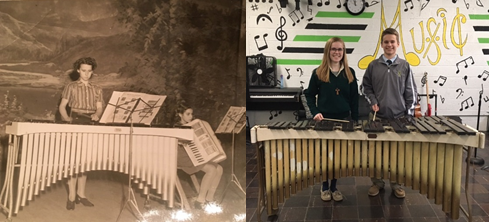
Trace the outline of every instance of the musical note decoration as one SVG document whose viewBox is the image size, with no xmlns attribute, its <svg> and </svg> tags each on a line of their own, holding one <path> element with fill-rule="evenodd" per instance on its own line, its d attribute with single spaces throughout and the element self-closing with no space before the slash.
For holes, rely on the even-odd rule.
<svg viewBox="0 0 489 223">
<path fill-rule="evenodd" d="M 464 0 L 464 3 L 467 9 L 469 9 L 469 5 L 470 7 L 469 3 L 466 2 L 466 0 Z M 452 4 L 453 2 L 454 4 L 457 3 L 458 0 L 452 0 Z"/>
<path fill-rule="evenodd" d="M 462 79 L 465 81 L 465 85 L 467 85 L 467 78 L 468 78 L 466 74 Z"/>
<path fill-rule="evenodd" d="M 366 7 L 370 7 L 379 3 L 379 1 L 373 0 L 371 3 L 365 2 Z"/>
<path fill-rule="evenodd" d="M 266 14 L 261 14 L 259 15 L 258 15 L 256 20 L 257 24 L 258 25 L 260 21 L 265 21 L 265 19 L 269 20 L 271 24 L 272 23 L 273 25 L 273 22 L 270 16 Z M 270 8 L 270 9 L 271 10 L 273 7 Z"/>
<path fill-rule="evenodd" d="M 307 5 L 307 11 L 311 13 L 309 14 L 312 15 L 312 7 L 311 9 L 309 5 Z M 307 19 L 309 22 L 313 20 L 314 16 L 311 17 Z"/>
<path fill-rule="evenodd" d="M 440 95 L 440 98 L 443 105 L 445 101 L 445 98 L 442 97 L 442 95 Z"/>
<path fill-rule="evenodd" d="M 256 35 L 254 38 L 256 45 L 259 51 L 261 51 L 268 48 L 268 45 L 266 41 L 266 37 L 268 36 L 268 33 L 264 33 L 266 34 L 263 34 L 264 45 L 260 46 L 258 44 L 258 38 L 259 40 L 261 36 L 260 35 Z"/>
<path fill-rule="evenodd" d="M 412 0 L 405 0 L 404 3 L 404 4 L 406 8 L 403 10 L 406 12 L 409 10 L 407 4 L 410 3 L 411 4 L 410 9 L 413 9 L 414 8 L 414 4 L 413 4 Z"/>
<path fill-rule="evenodd" d="M 298 67 L 296 70 L 298 71 L 296 72 L 300 72 L 299 76 L 300 78 L 303 74 L 303 72 L 302 68 Z"/>
<path fill-rule="evenodd" d="M 422 4 L 421 9 L 421 11 L 425 9 L 423 8 L 427 8 L 426 7 L 430 2 L 430 0 L 426 0 L 426 2 Z"/>
<path fill-rule="evenodd" d="M 461 96 L 463 96 L 464 91 L 460 88 L 459 88 L 455 91 L 458 92 L 459 92 L 459 95 L 455 98 L 457 99 Z"/>
<path fill-rule="evenodd" d="M 474 103 L 471 95 L 470 97 L 466 99 L 461 102 L 461 106 L 460 111 L 464 111 L 462 110 L 467 109 L 470 107 L 474 106 Z M 469 101 L 470 98 L 471 103 L 467 102 Z M 465 108 L 464 106 L 465 103 Z"/>
<path fill-rule="evenodd" d="M 276 5 L 277 9 L 280 14 L 282 12 L 282 8 L 277 4 Z"/>
<path fill-rule="evenodd" d="M 484 81 L 486 81 L 489 76 L 489 71 L 485 70 L 484 69 L 483 73 L 479 74 L 478 77 L 479 78 L 480 78 L 484 75 L 487 75 L 481 79 Z"/>
<path fill-rule="evenodd" d="M 323 6 L 323 1 L 321 0 L 319 0 L 317 4 L 318 8 L 319 7 Z M 325 0 L 324 4 L 325 6 L 330 4 L 330 0 Z"/>
<path fill-rule="evenodd" d="M 484 6 L 481 1 L 482 0 L 476 0 L 476 5 L 480 7 L 484 7 Z"/>
<path fill-rule="evenodd" d="M 288 73 L 287 78 L 288 79 L 290 79 L 291 75 L 289 71 L 291 70 L 287 68 L 285 68 L 286 72 Z"/>
<path fill-rule="evenodd" d="M 282 111 L 280 110 L 276 111 L 278 110 L 270 110 L 270 115 L 269 120 L 271 120 L 275 117 L 276 117 L 281 114 L 282 114 Z M 272 113 L 275 112 L 275 114 Z"/>
<path fill-rule="evenodd" d="M 273 6 L 272 6 L 268 9 L 270 10 L 266 13 L 269 14 L 273 8 Z"/>
<path fill-rule="evenodd" d="M 469 57 L 456 63 L 457 70 L 456 71 L 457 75 L 460 71 L 459 66 L 460 63 L 465 63 L 464 67 L 467 68 L 468 68 L 469 64 L 468 66 L 467 60 L 471 59 L 469 60 L 473 61 L 471 62 L 472 66 L 475 62 L 473 58 L 471 57 L 473 56 L 469 56 Z"/>
<path fill-rule="evenodd" d="M 445 83 L 447 79 L 447 77 L 443 76 L 440 75 L 438 79 L 436 80 L 434 80 L 434 82 L 435 84 L 439 82 L 440 82 L 439 85 L 439 86 L 443 86 Z M 442 81 L 439 80 L 442 79 Z"/>
<path fill-rule="evenodd" d="M 251 8 L 253 11 L 258 10 L 258 5 L 254 4 L 250 6 L 252 7 Z"/>
<path fill-rule="evenodd" d="M 285 25 L 286 24 L 286 20 L 284 16 L 281 16 L 280 19 L 280 24 L 278 28 L 276 29 L 275 36 L 278 41 L 280 41 L 281 46 L 277 46 L 278 51 L 283 49 L 283 42 L 288 39 L 286 38 L 288 37 L 287 32 L 282 29 Z"/>
<path fill-rule="evenodd" d="M 300 10 L 295 10 L 290 13 L 289 12 L 289 16 L 293 23 L 292 22 L 292 26 L 294 26 L 302 20 L 300 19 L 304 19 L 304 15 L 303 14 Z M 297 11 L 301 14 L 301 16 L 297 15 Z M 297 20 L 294 19 L 297 18 Z M 294 17 L 296 18 L 293 18 Z"/>
</svg>

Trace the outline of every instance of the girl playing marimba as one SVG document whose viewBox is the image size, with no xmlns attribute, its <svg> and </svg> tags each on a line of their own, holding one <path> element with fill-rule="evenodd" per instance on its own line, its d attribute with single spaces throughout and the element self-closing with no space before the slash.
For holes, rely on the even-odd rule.
<svg viewBox="0 0 489 223">
<path fill-rule="evenodd" d="M 339 119 L 352 119 L 358 122 L 358 86 L 356 81 L 355 72 L 348 64 L 346 56 L 346 51 L 344 42 L 341 38 L 333 37 L 326 42 L 322 63 L 318 68 L 314 70 L 310 80 L 308 88 L 304 92 L 307 100 L 307 104 L 310 109 L 315 121 L 320 121 L 324 118 Z M 321 198 L 324 202 L 332 200 L 339 201 L 343 200 L 343 196 L 336 186 L 337 179 L 332 179 L 329 186 L 328 180 L 324 181 L 321 190 Z M 328 154 L 321 154 L 324 156 Z"/>
<path fill-rule="evenodd" d="M 86 120 L 86 122 L 97 121 L 100 119 L 103 111 L 103 98 L 102 89 L 98 86 L 93 84 L 89 81 L 97 65 L 96 60 L 90 57 L 81 58 L 74 62 L 72 75 L 78 76 L 78 80 L 70 83 L 65 87 L 62 93 L 62 98 L 59 106 L 59 110 L 62 120 L 72 123 L 82 123 L 85 122 L 80 120 Z M 68 181 L 69 194 L 66 208 L 69 210 L 74 210 L 75 206 L 75 202 L 91 207 L 94 206 L 85 196 L 86 174 L 83 173 L 78 176 L 72 176 Z M 67 113 L 67 105 L 71 108 L 70 114 Z"/>
</svg>

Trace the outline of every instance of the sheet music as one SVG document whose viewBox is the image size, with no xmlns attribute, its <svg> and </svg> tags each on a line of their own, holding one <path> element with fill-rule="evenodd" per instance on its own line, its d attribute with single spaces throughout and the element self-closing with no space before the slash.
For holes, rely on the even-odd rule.
<svg viewBox="0 0 489 223">
<path fill-rule="evenodd" d="M 231 106 L 221 122 L 215 132 L 216 133 L 238 133 L 244 128 L 246 121 L 246 107 L 243 107 Z"/>
<path fill-rule="evenodd" d="M 130 117 L 133 123 L 141 123 L 146 125 L 150 125 L 152 121 L 158 112 L 163 103 L 167 96 L 159 95 L 154 95 L 136 92 L 125 92 L 113 91 L 112 95 L 108 104 L 99 122 L 102 123 L 131 123 Z"/>
</svg>

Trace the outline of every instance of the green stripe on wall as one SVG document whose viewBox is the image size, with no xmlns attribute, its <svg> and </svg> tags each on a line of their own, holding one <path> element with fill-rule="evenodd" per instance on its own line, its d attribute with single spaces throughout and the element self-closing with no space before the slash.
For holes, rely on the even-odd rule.
<svg viewBox="0 0 489 223">
<path fill-rule="evenodd" d="M 336 18 L 372 18 L 374 14 L 374 12 L 365 12 L 359 15 L 353 16 L 355 15 L 352 15 L 347 12 L 336 12 L 322 11 L 318 11 L 315 17 L 319 17 Z"/>
<path fill-rule="evenodd" d="M 320 65 L 321 61 L 322 60 L 304 59 L 277 59 L 277 65 Z"/>
<path fill-rule="evenodd" d="M 478 38 L 479 43 L 489 43 L 489 38 Z"/>
<path fill-rule="evenodd" d="M 488 66 L 489 65 L 489 61 L 487 61 Z"/>
<path fill-rule="evenodd" d="M 489 15 L 487 14 L 469 14 L 469 18 L 472 19 L 488 20 L 489 20 Z"/>
<path fill-rule="evenodd" d="M 296 35 L 293 41 L 314 41 L 325 42 L 335 36 L 317 35 Z M 360 38 L 360 36 L 337 36 L 342 39 L 343 39 L 344 42 L 359 42 Z"/>
</svg>

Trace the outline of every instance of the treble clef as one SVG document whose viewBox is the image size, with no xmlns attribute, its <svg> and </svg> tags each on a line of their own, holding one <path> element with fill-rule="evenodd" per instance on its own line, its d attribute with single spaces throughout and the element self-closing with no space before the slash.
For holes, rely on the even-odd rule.
<svg viewBox="0 0 489 223">
<path fill-rule="evenodd" d="M 463 48 L 465 45 L 467 41 L 468 34 L 466 34 L 466 36 L 465 40 L 462 39 L 462 35 L 461 31 L 462 31 L 460 23 L 466 23 L 466 18 L 464 14 L 460 14 L 459 12 L 459 8 L 457 6 L 456 14 L 457 14 L 454 18 L 451 29 L 452 30 L 451 39 L 452 44 L 458 49 L 460 50 L 460 55 L 463 55 Z M 456 24 L 458 29 L 457 31 L 458 37 L 459 42 L 457 43 L 455 39 L 456 32 L 454 31 L 455 27 Z"/>
<path fill-rule="evenodd" d="M 275 36 L 277 39 L 277 40 L 281 42 L 281 45 L 277 47 L 278 50 L 282 50 L 283 48 L 283 41 L 287 40 L 287 33 L 281 28 L 285 26 L 286 22 L 286 20 L 284 16 L 281 16 L 280 19 L 280 26 L 276 29 Z"/>
</svg>

